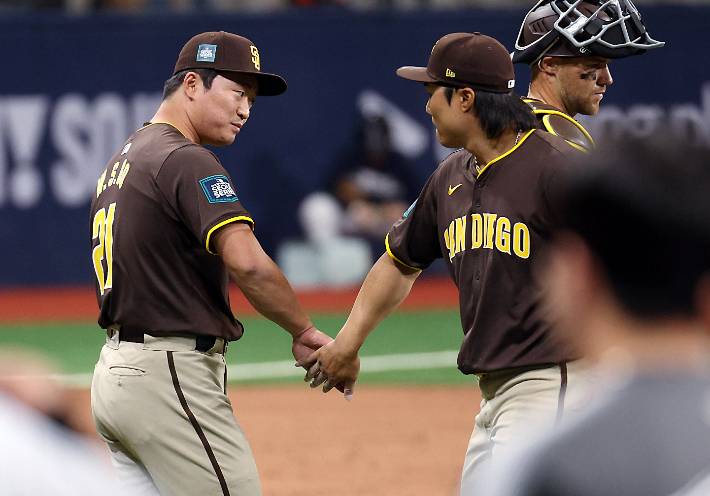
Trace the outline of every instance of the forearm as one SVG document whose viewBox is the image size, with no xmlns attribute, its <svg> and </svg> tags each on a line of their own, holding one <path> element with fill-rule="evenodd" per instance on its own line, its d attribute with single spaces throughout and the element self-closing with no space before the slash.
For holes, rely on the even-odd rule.
<svg viewBox="0 0 710 496">
<path fill-rule="evenodd" d="M 232 278 L 252 305 L 258 312 L 296 337 L 312 326 L 312 322 L 299 303 L 290 285 L 278 267 L 263 250 L 246 223 L 233 223 L 223 227 L 214 235 L 214 246 L 222 258 Z"/>
<path fill-rule="evenodd" d="M 326 381 L 322 390 L 326 392 L 336 385 L 343 391 L 347 400 L 352 399 L 353 390 L 360 368 L 359 350 L 366 338 L 378 324 L 396 308 L 408 295 L 415 280 L 421 271 L 411 269 L 394 261 L 386 252 L 372 267 L 361 288 L 349 317 L 335 340 L 325 345 L 305 360 L 298 362 L 308 370 L 306 381 L 313 379 L 312 388 Z"/>
<path fill-rule="evenodd" d="M 255 266 L 253 270 L 237 273 L 230 272 L 230 274 L 251 305 L 262 315 L 284 329 L 295 337 L 314 325 L 298 301 L 289 283 L 272 260 L 264 254 L 265 259 L 260 260 Z"/>
<path fill-rule="evenodd" d="M 381 321 L 400 305 L 409 293 L 415 280 L 421 272 L 407 268 L 395 262 L 386 252 L 375 264 L 368 274 L 359 292 L 349 317 L 337 337 L 337 341 L 344 345 L 352 352 L 357 353 L 367 337 Z"/>
</svg>

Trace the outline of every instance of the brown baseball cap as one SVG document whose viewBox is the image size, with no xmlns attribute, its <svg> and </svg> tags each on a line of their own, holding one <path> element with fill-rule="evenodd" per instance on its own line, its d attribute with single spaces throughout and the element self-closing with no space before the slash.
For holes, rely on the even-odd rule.
<svg viewBox="0 0 710 496">
<path fill-rule="evenodd" d="M 436 42 L 430 56 L 427 67 L 404 66 L 397 70 L 397 75 L 406 79 L 421 82 L 472 88 L 470 89 L 499 93 L 507 93 L 515 87 L 515 73 L 509 52 L 499 41 L 480 33 L 454 33 L 446 35 Z"/>
<path fill-rule="evenodd" d="M 174 69 L 174 75 L 183 70 L 205 68 L 213 69 L 217 71 L 250 74 L 255 76 L 259 85 L 257 94 L 263 96 L 272 96 L 284 93 L 288 87 L 284 79 L 277 75 L 260 72 L 261 64 L 259 53 L 255 45 L 247 38 L 222 31 L 217 32 L 207 32 L 196 35 L 185 44 L 181 51 Z"/>
</svg>

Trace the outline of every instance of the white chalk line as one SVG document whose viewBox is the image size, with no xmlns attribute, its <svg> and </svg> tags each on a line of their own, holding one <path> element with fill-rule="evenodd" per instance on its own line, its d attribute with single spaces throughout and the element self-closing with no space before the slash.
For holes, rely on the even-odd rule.
<svg viewBox="0 0 710 496">
<path fill-rule="evenodd" d="M 458 354 L 458 351 L 443 351 L 437 352 L 386 355 L 361 357 L 361 373 L 418 370 L 455 367 Z M 242 364 L 227 364 L 227 371 L 228 382 L 239 382 L 253 380 L 273 379 L 293 377 L 303 377 L 305 373 L 303 369 L 294 365 L 294 360 L 277 361 Z M 86 387 L 91 385 L 93 374 L 79 373 L 81 374 L 67 374 L 52 376 L 61 383 L 71 387 Z"/>
<path fill-rule="evenodd" d="M 361 373 L 416 370 L 451 367 L 455 367 L 458 351 L 444 351 L 440 352 L 385 355 L 365 357 L 361 357 Z M 295 376 L 304 376 L 304 369 L 294 366 L 294 361 L 288 359 L 287 361 L 267 362 L 252 364 L 240 364 L 228 365 L 228 377 L 230 381 L 237 381 L 261 379 L 281 378 Z"/>
</svg>

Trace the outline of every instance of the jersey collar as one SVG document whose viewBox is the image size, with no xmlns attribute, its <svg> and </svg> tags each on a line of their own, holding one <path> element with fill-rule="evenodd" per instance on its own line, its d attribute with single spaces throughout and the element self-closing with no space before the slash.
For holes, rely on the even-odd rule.
<svg viewBox="0 0 710 496">
<path fill-rule="evenodd" d="M 477 173 L 477 178 L 494 163 L 504 158 L 509 155 L 523 144 L 523 143 L 536 129 L 532 129 L 520 138 L 517 144 L 505 153 L 499 156 L 488 162 L 485 166 L 480 169 L 474 168 Z"/>
</svg>

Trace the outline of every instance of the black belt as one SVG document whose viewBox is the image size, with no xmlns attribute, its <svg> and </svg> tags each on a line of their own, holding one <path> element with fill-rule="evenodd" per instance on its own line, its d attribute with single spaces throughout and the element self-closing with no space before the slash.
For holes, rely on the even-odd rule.
<svg viewBox="0 0 710 496">
<path fill-rule="evenodd" d="M 215 346 L 217 338 L 216 336 L 204 335 L 197 335 L 170 333 L 166 333 L 156 337 L 186 337 L 195 339 L 195 347 L 196 351 L 205 352 L 211 349 Z M 139 343 L 144 343 L 144 334 L 150 334 L 126 328 L 122 325 L 118 331 L 119 341 Z M 116 328 L 110 328 L 106 331 L 110 339 L 116 331 Z M 226 352 L 227 342 L 225 339 L 224 344 L 224 349 L 219 351 L 222 353 Z"/>
</svg>

